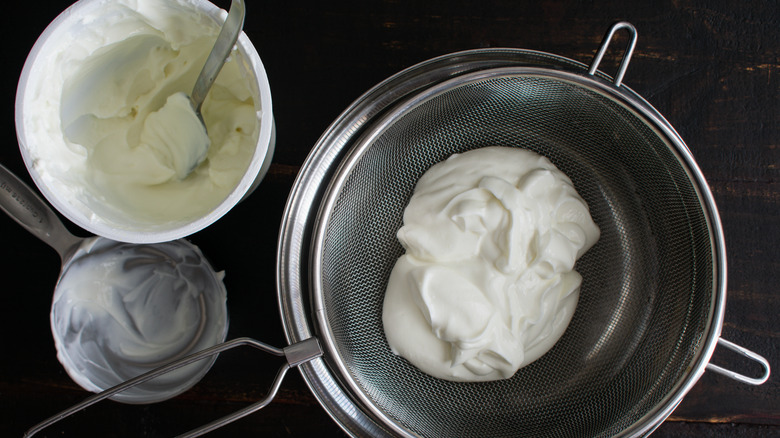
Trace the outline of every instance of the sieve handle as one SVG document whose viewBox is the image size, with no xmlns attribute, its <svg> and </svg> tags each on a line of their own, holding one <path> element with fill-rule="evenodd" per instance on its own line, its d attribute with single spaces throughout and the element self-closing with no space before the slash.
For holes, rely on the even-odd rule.
<svg viewBox="0 0 780 438">
<path fill-rule="evenodd" d="M 322 350 L 316 338 L 311 338 L 291 345 L 282 349 L 271 346 L 250 338 L 243 337 L 231 340 L 197 352 L 178 360 L 174 361 L 87 398 L 82 402 L 45 420 L 31 428 L 24 436 L 29 437 L 54 424 L 84 409 L 127 389 L 177 369 L 227 350 L 241 346 L 250 346 L 277 356 L 284 357 L 288 360 L 279 369 L 265 398 L 233 413 L 179 436 L 184 437 L 196 437 L 212 431 L 257 411 L 268 405 L 276 395 L 287 371 L 291 368 L 322 356 Z"/>
<path fill-rule="evenodd" d="M 626 71 L 636 45 L 637 35 L 636 28 L 631 24 L 627 22 L 619 22 L 611 26 L 592 62 L 588 72 L 589 75 L 594 75 L 611 41 L 618 30 L 625 29 L 629 32 L 630 37 L 616 75 L 613 82 L 616 87 L 620 86 Z"/>
<path fill-rule="evenodd" d="M 727 348 L 760 364 L 764 369 L 764 373 L 761 377 L 755 378 L 746 376 L 710 363 L 706 364 L 706 369 L 724 375 L 740 382 L 752 385 L 760 385 L 764 383 L 768 380 L 770 373 L 770 366 L 767 360 L 763 357 L 747 349 L 722 338 L 718 338 L 718 345 Z"/>
</svg>

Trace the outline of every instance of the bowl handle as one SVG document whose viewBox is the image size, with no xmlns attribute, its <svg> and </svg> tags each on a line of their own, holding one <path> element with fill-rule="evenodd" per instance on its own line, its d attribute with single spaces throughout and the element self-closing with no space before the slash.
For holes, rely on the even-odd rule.
<svg viewBox="0 0 780 438">
<path fill-rule="evenodd" d="M 752 385 L 760 385 L 764 383 L 768 380 L 770 373 L 770 366 L 767 360 L 763 357 L 747 349 L 722 338 L 718 338 L 718 345 L 722 346 L 759 363 L 764 369 L 764 373 L 761 377 L 755 378 L 746 376 L 710 363 L 706 364 L 706 369 L 724 375 L 740 382 Z"/>
<path fill-rule="evenodd" d="M 65 418 L 125 390 L 169 372 L 205 358 L 236 347 L 248 345 L 276 356 L 284 357 L 288 360 L 280 367 L 268 393 L 265 398 L 246 407 L 182 435 L 182 437 L 196 437 L 212 431 L 257 411 L 268 405 L 276 395 L 288 369 L 322 356 L 323 352 L 316 338 L 310 338 L 281 349 L 263 343 L 250 338 L 243 337 L 231 340 L 200 351 L 174 361 L 87 398 L 82 402 L 45 420 L 31 428 L 24 436 L 29 437 Z"/>
<path fill-rule="evenodd" d="M 636 45 L 637 35 L 636 28 L 631 24 L 627 22 L 619 22 L 611 26 L 591 64 L 588 73 L 590 75 L 594 75 L 615 33 L 621 29 L 626 29 L 630 35 L 629 41 L 613 82 L 615 87 L 619 87 L 621 84 Z"/>
<path fill-rule="evenodd" d="M 0 163 L 0 209 L 31 233 L 56 250 L 64 263 L 71 252 L 81 244 L 82 239 L 70 233 L 66 227 L 53 210 L 26 184 L 22 180 Z"/>
</svg>

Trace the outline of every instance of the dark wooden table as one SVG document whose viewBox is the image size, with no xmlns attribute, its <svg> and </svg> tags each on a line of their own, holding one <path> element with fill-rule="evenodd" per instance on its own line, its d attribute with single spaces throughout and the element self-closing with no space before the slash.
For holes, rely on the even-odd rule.
<svg viewBox="0 0 780 438">
<path fill-rule="evenodd" d="M 780 261 L 780 114 L 780 22 L 776 0 L 671 0 L 650 2 L 562 0 L 524 1 L 361 0 L 336 2 L 294 1 L 248 1 L 246 30 L 265 63 L 272 89 L 278 139 L 273 165 L 258 191 L 210 228 L 191 236 L 218 269 L 225 269 L 231 319 L 229 337 L 250 336 L 282 347 L 285 343 L 275 292 L 275 250 L 282 211 L 297 171 L 322 132 L 352 101 L 380 81 L 402 69 L 438 55 L 471 48 L 512 47 L 547 51 L 589 64 L 609 24 L 627 19 L 637 27 L 640 39 L 624 82 L 654 105 L 680 133 L 695 156 L 716 198 L 727 238 L 729 286 L 723 336 L 767 357 L 776 371 L 764 385 L 753 388 L 708 371 L 658 431 L 657 436 L 780 436 L 780 343 Z M 0 436 L 20 436 L 29 426 L 83 399 L 87 394 L 68 378 L 56 358 L 49 326 L 50 299 L 60 263 L 55 252 L 0 214 L 0 276 L 4 277 L 2 316 L 3 352 L 0 361 Z M 151 406 L 130 406 L 107 401 L 44 433 L 48 436 L 130 436 L 167 436 L 179 433 L 259 399 L 264 394 L 279 363 L 253 351 L 238 350 L 224 354 L 199 386 L 174 400 Z M 13 115 L 16 82 L 26 56 L 42 29 L 71 2 L 46 0 L 2 12 L 3 76 L 0 99 L 1 131 L 0 161 L 31 185 L 16 144 Z M 267 409 L 216 432 L 212 436 L 337 436 L 344 435 L 317 402 L 297 372 L 291 372 L 276 399 Z M 718 349 L 712 361 L 755 374 L 756 366 Z M 601 64 L 606 72 L 615 71 L 614 58 Z"/>
</svg>

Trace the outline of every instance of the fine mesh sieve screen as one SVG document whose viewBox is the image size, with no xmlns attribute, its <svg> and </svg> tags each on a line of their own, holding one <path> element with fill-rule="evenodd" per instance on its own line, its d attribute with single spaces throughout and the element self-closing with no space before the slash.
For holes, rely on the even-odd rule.
<svg viewBox="0 0 780 438">
<path fill-rule="evenodd" d="M 544 75 L 506 73 L 459 84 L 394 117 L 370 143 L 363 144 L 341 185 L 331 188 L 334 201 L 325 216 L 323 245 L 313 256 L 321 259 L 319 286 L 324 304 L 326 327 L 348 375 L 369 401 L 411 433 L 426 436 L 612 436 L 633 424 L 654 408 L 686 374 L 709 320 L 714 287 L 711 237 L 705 213 L 688 173 L 667 141 L 642 118 L 617 101 L 583 86 Z M 429 377 L 389 351 L 382 325 L 382 305 L 389 273 L 403 250 L 396 238 L 404 209 L 419 177 L 431 166 L 454 153 L 491 145 L 527 148 L 545 156 L 570 177 L 602 232 L 600 240 L 575 266 L 583 278 L 578 307 L 566 333 L 551 351 L 507 380 L 482 383 L 456 383 Z"/>
</svg>

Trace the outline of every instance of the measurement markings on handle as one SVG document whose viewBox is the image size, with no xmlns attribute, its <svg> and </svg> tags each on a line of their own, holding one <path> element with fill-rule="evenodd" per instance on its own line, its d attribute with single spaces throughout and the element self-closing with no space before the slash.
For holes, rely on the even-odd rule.
<svg viewBox="0 0 780 438">
<path fill-rule="evenodd" d="M 0 189 L 5 190 L 10 196 L 13 199 L 19 204 L 19 206 L 28 211 L 33 219 L 37 220 L 37 223 L 43 223 L 44 217 L 37 208 L 34 207 L 33 203 L 29 202 L 24 196 L 16 191 L 4 181 L 0 181 Z"/>
</svg>

